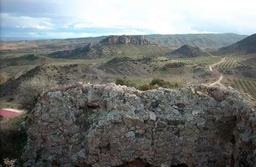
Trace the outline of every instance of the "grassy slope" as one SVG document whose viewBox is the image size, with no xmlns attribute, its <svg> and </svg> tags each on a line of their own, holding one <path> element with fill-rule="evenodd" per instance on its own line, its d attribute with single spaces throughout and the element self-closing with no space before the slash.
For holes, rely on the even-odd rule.
<svg viewBox="0 0 256 167">
<path fill-rule="evenodd" d="M 8 41 L 0 41 L 0 59 L 7 57 L 9 58 L 12 57 L 22 56 L 26 54 L 27 54 L 45 55 L 53 52 L 65 50 L 74 49 L 78 47 L 82 47 L 90 43 L 97 43 L 105 37 L 91 37 L 87 38 L 81 38 L 69 39 L 49 40 L 38 40 Z"/>
<path fill-rule="evenodd" d="M 187 44 L 194 46 L 197 46 L 202 49 L 210 48 L 215 49 L 233 44 L 234 43 L 245 38 L 246 37 L 248 37 L 244 35 L 232 34 L 178 34 L 174 35 L 146 35 L 145 37 L 152 41 L 161 45 L 164 45 L 169 47 L 173 49 L 176 49 L 181 46 Z"/>
<path fill-rule="evenodd" d="M 126 44 L 128 45 L 120 44 L 107 45 L 103 44 L 98 44 L 93 46 L 89 49 L 90 48 L 78 48 L 71 51 L 69 50 L 61 52 L 55 52 L 47 56 L 54 58 L 58 58 L 79 59 L 86 59 L 110 57 L 121 57 L 125 56 L 130 57 L 137 58 L 145 56 L 149 57 L 163 55 L 169 51 L 171 50 L 167 47 L 163 46 L 147 45 L 140 45 Z"/>
<path fill-rule="evenodd" d="M 185 57 L 192 57 L 205 56 L 209 56 L 208 54 L 202 51 L 199 47 L 195 46 L 187 45 L 188 44 L 184 45 L 181 47 L 167 54 L 170 56 Z"/>
<path fill-rule="evenodd" d="M 254 35 L 251 35 L 242 40 L 239 41 L 233 44 L 226 47 L 223 47 L 219 49 L 217 53 L 220 54 L 238 54 L 236 53 L 242 54 L 240 53 L 251 54 L 256 53 L 256 34 L 252 34 Z"/>
</svg>

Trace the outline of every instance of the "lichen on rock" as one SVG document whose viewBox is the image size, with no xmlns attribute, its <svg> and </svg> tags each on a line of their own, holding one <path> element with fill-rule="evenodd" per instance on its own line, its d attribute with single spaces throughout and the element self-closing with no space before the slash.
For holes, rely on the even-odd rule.
<svg viewBox="0 0 256 167">
<path fill-rule="evenodd" d="M 98 167 L 126 166 L 130 163 L 157 167 L 164 166 L 185 165 L 190 167 L 195 166 L 253 166 L 256 161 L 256 114 L 252 105 L 236 91 L 227 89 L 197 85 L 179 89 L 166 89 L 160 88 L 156 90 L 140 91 L 129 87 L 112 84 L 106 84 L 100 85 L 96 84 L 76 87 L 64 90 L 57 90 L 45 93 L 38 101 L 30 113 L 34 120 L 29 122 L 27 128 L 28 140 L 22 154 L 24 166 L 87 166 Z M 203 96 L 196 92 L 203 92 Z"/>
</svg>

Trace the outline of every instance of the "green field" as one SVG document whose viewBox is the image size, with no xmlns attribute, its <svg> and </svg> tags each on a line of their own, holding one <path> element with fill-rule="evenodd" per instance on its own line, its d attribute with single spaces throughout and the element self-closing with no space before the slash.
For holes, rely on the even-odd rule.
<svg viewBox="0 0 256 167">
<path fill-rule="evenodd" d="M 238 89 L 238 90 L 243 92 L 246 93 L 250 94 L 252 97 L 256 98 L 256 81 L 241 79 L 233 79 L 233 83 L 232 86 L 233 86 Z"/>
<path fill-rule="evenodd" d="M 243 59 L 238 57 L 233 58 L 230 57 L 226 58 L 226 61 L 218 65 L 218 68 L 221 69 L 234 68 L 238 66 L 239 66 L 239 62 Z"/>
</svg>

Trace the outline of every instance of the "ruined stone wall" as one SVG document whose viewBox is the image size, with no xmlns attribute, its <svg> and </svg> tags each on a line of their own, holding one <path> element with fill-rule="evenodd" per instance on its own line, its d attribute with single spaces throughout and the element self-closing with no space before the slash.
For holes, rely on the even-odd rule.
<svg viewBox="0 0 256 167">
<path fill-rule="evenodd" d="M 193 86 L 174 90 L 162 88 L 143 92 L 135 89 L 113 84 L 93 85 L 79 86 L 64 90 L 57 90 L 46 93 L 40 98 L 28 116 L 27 125 L 28 140 L 22 155 L 25 166 L 76 166 L 82 167 L 86 166 L 99 167 L 126 166 L 141 166 L 169 167 L 177 165 L 201 167 L 234 166 L 253 166 L 256 161 L 256 115 L 252 105 L 233 90 L 216 88 L 217 87 Z"/>
</svg>

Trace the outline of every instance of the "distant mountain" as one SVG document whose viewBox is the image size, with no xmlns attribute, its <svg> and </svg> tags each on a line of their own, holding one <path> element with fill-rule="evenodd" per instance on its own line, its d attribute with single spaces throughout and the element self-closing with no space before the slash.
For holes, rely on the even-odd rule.
<svg viewBox="0 0 256 167">
<path fill-rule="evenodd" d="M 221 54 L 226 54 L 243 53 L 256 53 L 256 34 L 252 34 L 254 35 L 251 35 L 242 40 L 239 41 L 233 44 L 226 47 L 223 47 L 218 50 L 218 53 Z"/>
<path fill-rule="evenodd" d="M 187 45 L 183 45 L 182 47 L 178 48 L 178 49 L 171 52 L 167 54 L 167 56 L 176 57 L 195 57 L 208 55 L 202 51 L 199 47 L 195 46 Z"/>
<path fill-rule="evenodd" d="M 193 46 L 197 46 L 202 49 L 208 49 L 206 48 L 216 49 L 230 45 L 247 37 L 246 35 L 241 35 L 229 33 L 224 33 L 226 34 L 183 34 L 163 35 L 145 35 L 146 38 L 151 41 L 160 45 L 168 46 L 172 49 L 176 49 L 186 44 Z"/>
<path fill-rule="evenodd" d="M 232 44 L 248 36 L 243 35 L 231 34 L 177 34 L 175 35 L 144 35 L 146 36 L 138 35 L 132 35 L 130 36 L 126 35 L 118 36 L 114 35 L 105 37 L 95 38 L 86 38 L 87 42 L 92 41 L 92 43 L 83 46 L 79 45 L 76 49 L 71 50 L 67 50 L 55 52 L 48 54 L 49 57 L 56 58 L 79 59 L 97 58 L 104 57 L 125 57 L 150 56 L 162 56 L 171 51 L 180 47 L 184 45 L 188 45 L 201 48 L 202 49 L 210 49 L 215 50 L 221 47 L 227 46 Z M 83 38 L 76 40 L 84 40 Z M 69 39 L 74 41 L 77 39 Z M 97 41 L 100 43 L 95 43 Z"/>
<path fill-rule="evenodd" d="M 168 47 L 164 46 L 159 46 L 152 42 L 148 40 L 143 36 L 127 36 L 124 35 L 120 36 L 110 36 L 103 39 L 97 44 L 95 45 L 91 44 L 91 43 L 83 47 L 80 47 L 72 50 L 68 50 L 55 52 L 48 54 L 48 57 L 56 58 L 79 59 L 101 58 L 104 57 L 141 57 L 146 56 L 150 57 L 158 55 L 163 55 L 169 51 L 171 50 Z"/>
</svg>

